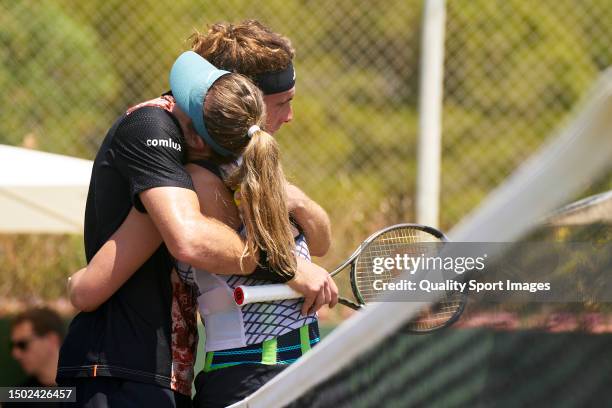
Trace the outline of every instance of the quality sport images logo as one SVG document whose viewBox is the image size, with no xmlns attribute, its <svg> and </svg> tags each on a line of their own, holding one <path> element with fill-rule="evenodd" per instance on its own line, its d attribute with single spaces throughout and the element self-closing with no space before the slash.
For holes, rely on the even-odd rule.
<svg viewBox="0 0 612 408">
<path fill-rule="evenodd" d="M 181 145 L 170 138 L 166 139 L 147 139 L 146 142 L 146 146 L 149 147 L 168 147 L 176 150 L 180 152 L 182 149 Z"/>
</svg>

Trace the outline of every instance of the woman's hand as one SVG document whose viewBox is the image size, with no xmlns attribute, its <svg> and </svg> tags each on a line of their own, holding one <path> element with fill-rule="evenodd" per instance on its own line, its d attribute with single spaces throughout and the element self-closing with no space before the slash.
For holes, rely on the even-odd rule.
<svg viewBox="0 0 612 408">
<path fill-rule="evenodd" d="M 304 259 L 297 257 L 297 271 L 294 277 L 287 283 L 291 288 L 304 295 L 304 303 L 302 309 L 302 314 L 306 315 L 310 313 L 314 313 L 326 304 L 331 308 L 337 304 L 338 300 L 338 289 L 335 283 L 327 271 L 319 266 Z"/>
</svg>

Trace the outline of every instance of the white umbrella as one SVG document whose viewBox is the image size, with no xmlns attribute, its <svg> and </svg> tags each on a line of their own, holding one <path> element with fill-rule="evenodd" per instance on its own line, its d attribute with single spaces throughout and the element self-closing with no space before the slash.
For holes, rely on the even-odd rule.
<svg viewBox="0 0 612 408">
<path fill-rule="evenodd" d="M 87 160 L 4 145 L 0 145 L 0 233 L 82 233 L 85 205 L 93 162 Z"/>
</svg>

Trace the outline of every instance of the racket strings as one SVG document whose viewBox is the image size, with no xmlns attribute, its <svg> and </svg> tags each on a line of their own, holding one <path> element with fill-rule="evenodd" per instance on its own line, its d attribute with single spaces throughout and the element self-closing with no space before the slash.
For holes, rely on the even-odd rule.
<svg viewBox="0 0 612 408">
<path fill-rule="evenodd" d="M 359 293 L 365 303 L 372 302 L 381 292 L 375 289 L 374 281 L 379 281 L 379 285 L 395 281 L 399 275 L 406 269 L 393 268 L 389 269 L 383 267 L 382 273 L 374 273 L 375 259 L 381 259 L 394 258 L 398 256 L 411 258 L 431 255 L 437 252 L 436 246 L 430 243 L 442 242 L 440 239 L 429 233 L 415 228 L 403 227 L 385 232 L 374 239 L 361 253 L 355 263 L 355 282 Z"/>
<path fill-rule="evenodd" d="M 424 307 L 417 316 L 405 325 L 405 329 L 412 331 L 428 331 L 445 325 L 456 316 L 459 311 L 464 307 L 464 295 L 458 292 L 447 292 L 446 296 L 434 305 L 429 305 Z"/>
<path fill-rule="evenodd" d="M 359 296 L 364 303 L 374 302 L 381 294 L 380 290 L 375 289 L 374 281 L 379 281 L 377 287 L 383 284 L 394 282 L 406 269 L 395 267 L 388 269 L 383 266 L 381 273 L 374 273 L 374 265 L 381 263 L 375 258 L 396 258 L 397 254 L 403 259 L 408 257 L 408 265 L 414 265 L 409 258 L 428 257 L 436 255 L 440 248 L 439 244 L 445 241 L 430 233 L 419 229 L 408 227 L 402 227 L 385 232 L 377 237 L 364 249 L 355 262 L 354 281 Z M 455 316 L 464 307 L 464 295 L 457 292 L 448 292 L 444 297 L 434 304 L 425 306 L 418 316 L 406 325 L 408 330 L 415 331 L 427 331 L 443 326 Z M 406 266 L 405 262 L 400 266 Z"/>
</svg>

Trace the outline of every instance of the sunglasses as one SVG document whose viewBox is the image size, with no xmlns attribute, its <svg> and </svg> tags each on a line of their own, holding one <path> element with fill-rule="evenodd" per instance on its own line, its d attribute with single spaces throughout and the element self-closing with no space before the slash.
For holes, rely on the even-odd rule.
<svg viewBox="0 0 612 408">
<path fill-rule="evenodd" d="M 32 339 L 24 339 L 26 340 L 10 341 L 9 344 L 9 349 L 12 350 L 16 348 L 21 351 L 27 351 L 27 350 Z"/>
</svg>

